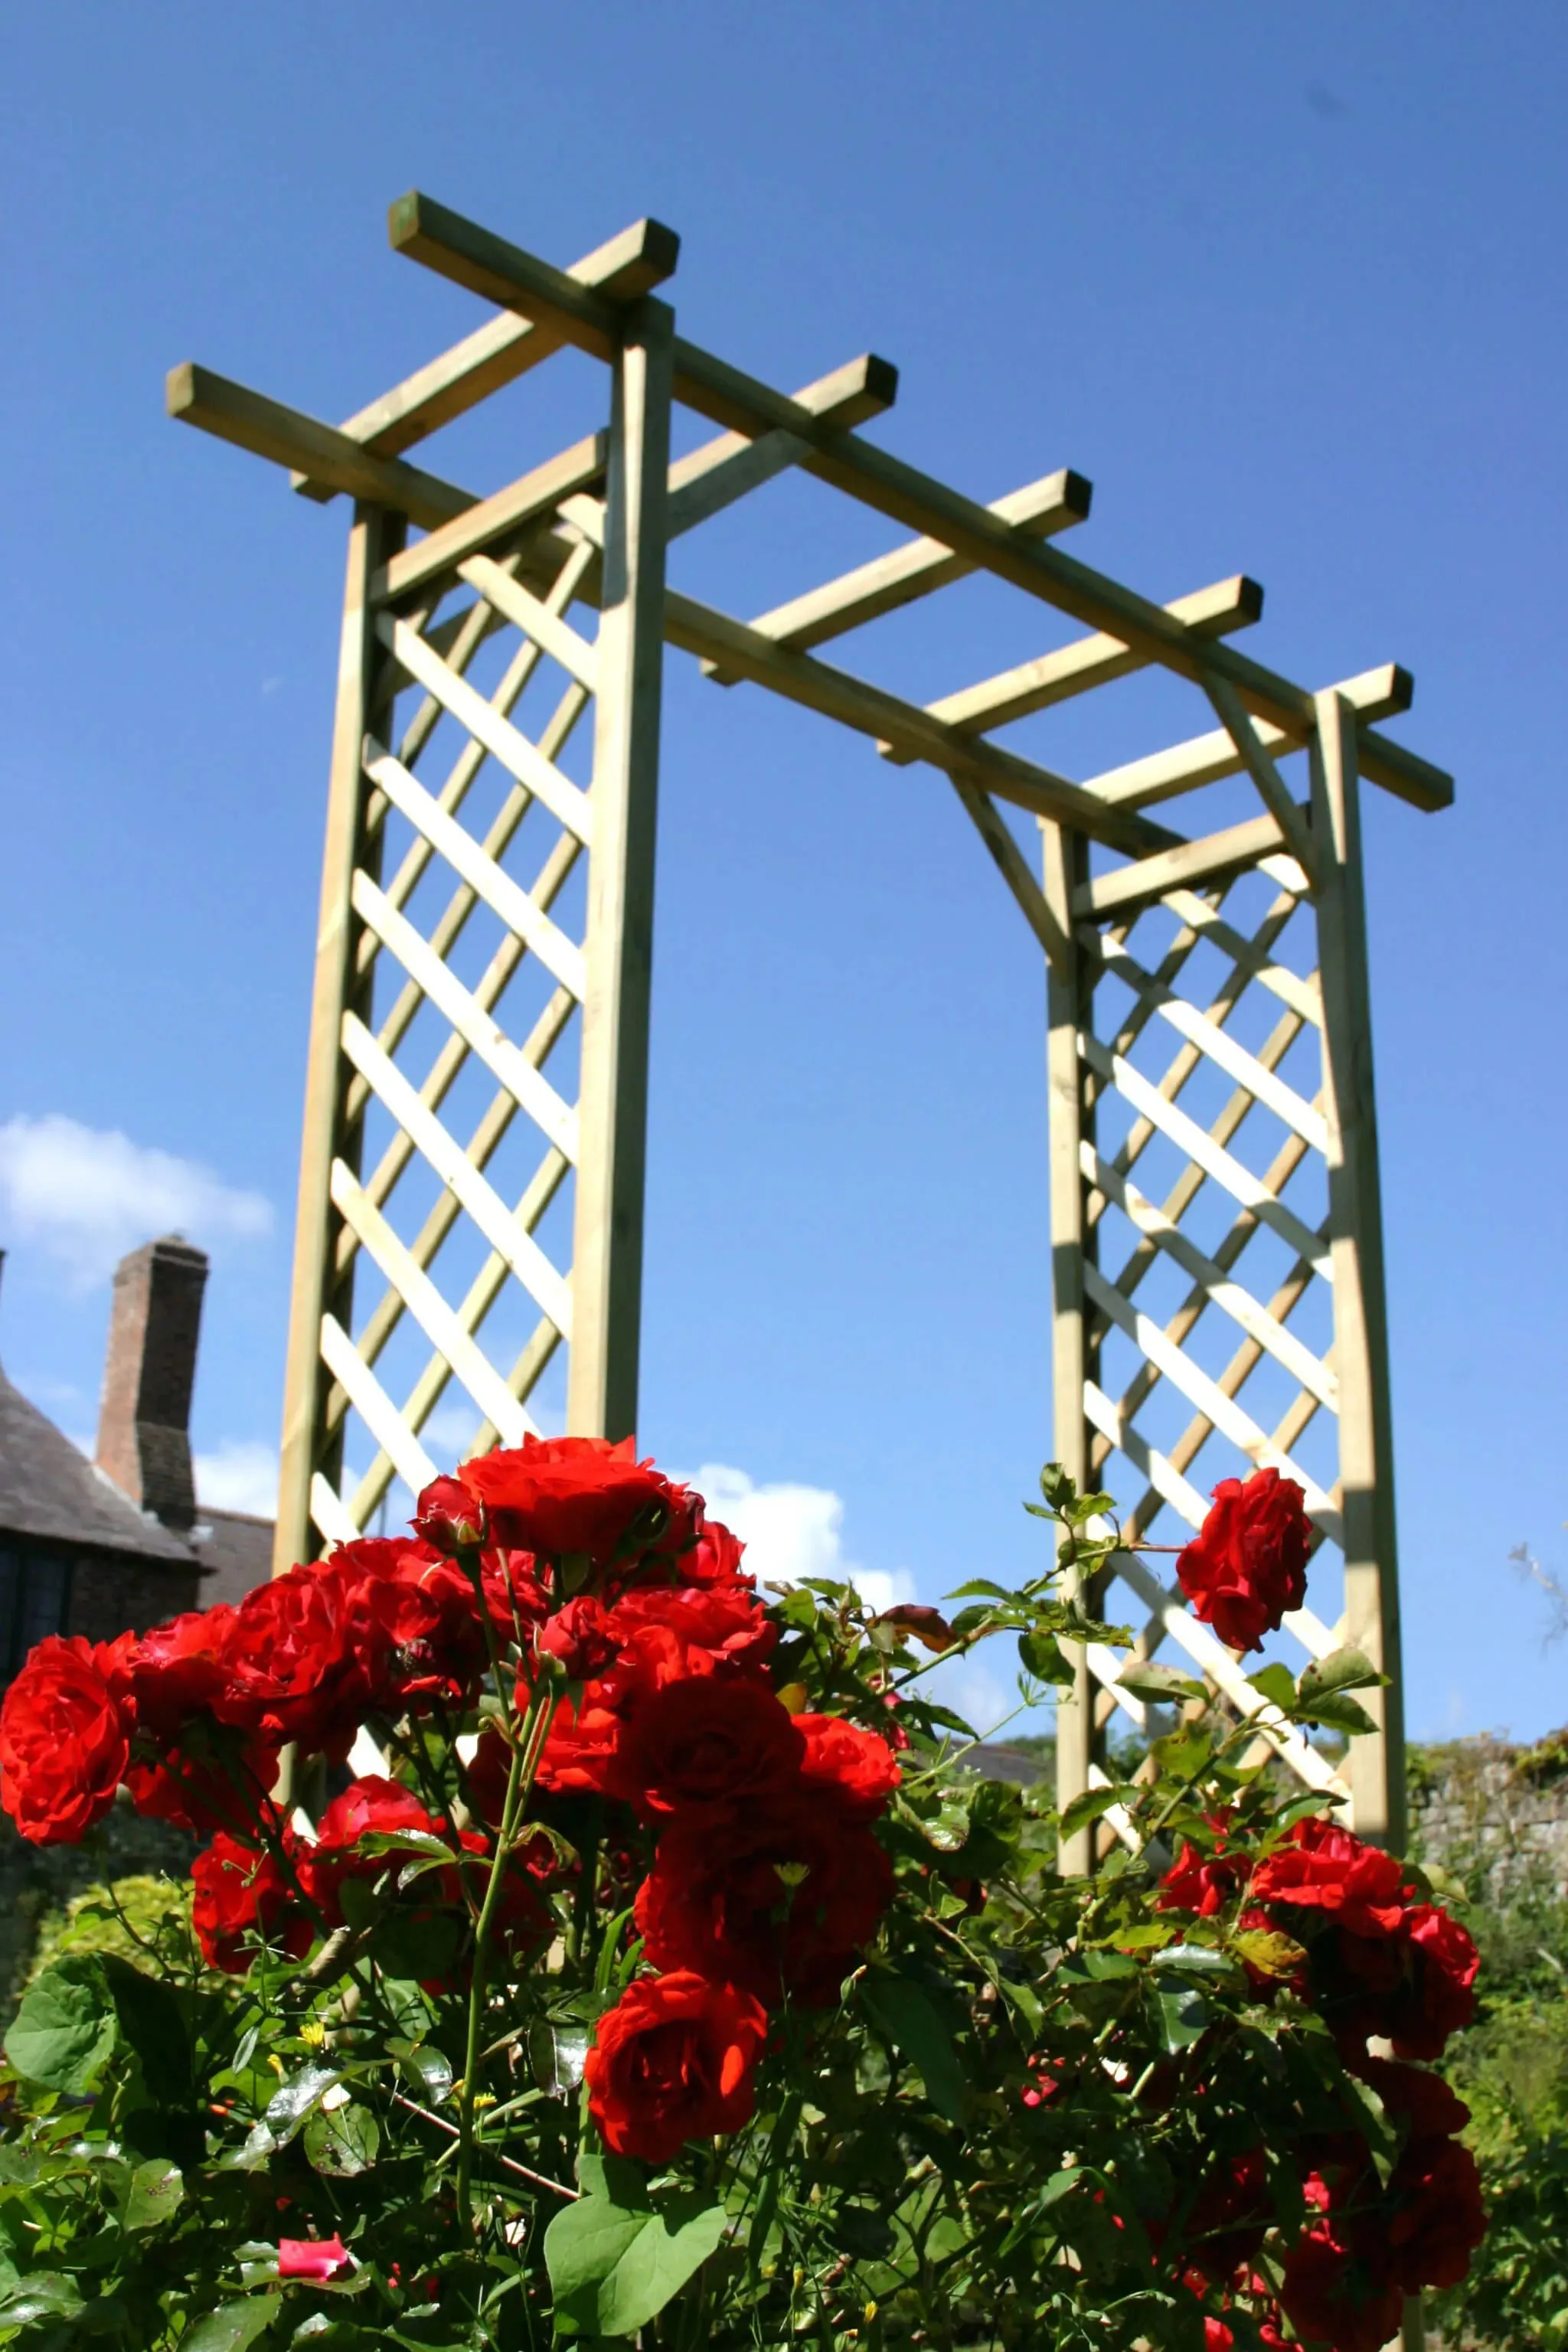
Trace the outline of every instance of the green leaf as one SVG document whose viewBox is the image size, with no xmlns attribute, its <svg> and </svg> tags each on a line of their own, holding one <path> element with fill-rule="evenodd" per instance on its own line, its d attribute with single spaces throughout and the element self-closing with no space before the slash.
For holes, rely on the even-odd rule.
<svg viewBox="0 0 1568 2352">
<path fill-rule="evenodd" d="M 5 2054 L 18 2074 L 43 2088 L 79 2097 L 93 2090 L 116 2042 L 117 2013 L 100 1959 L 85 1956 L 62 1959 L 44 1973 L 27 1992 L 5 2039 Z"/>
<path fill-rule="evenodd" d="M 1376 1728 L 1374 1720 L 1358 1700 L 1345 1692 L 1326 1692 L 1309 1706 L 1303 1690 L 1296 1709 L 1297 1719 L 1354 1736 L 1374 1732 Z"/>
<path fill-rule="evenodd" d="M 259 2337 L 282 2308 L 281 2299 L 274 2295 L 246 2298 L 222 2306 L 200 2318 L 180 2340 L 180 2352 L 243 2352 Z"/>
<path fill-rule="evenodd" d="M 1070 1687 L 1076 1680 L 1076 1668 L 1065 1656 L 1054 1636 L 1037 1627 L 1018 1636 L 1019 1661 L 1026 1671 L 1043 1682 L 1064 1687 Z"/>
<path fill-rule="evenodd" d="M 1016 1596 L 1005 1588 L 984 1579 L 970 1580 L 946 1597 L 948 1599 L 989 1598 L 1005 1601 L 1013 1600 Z"/>
<path fill-rule="evenodd" d="M 184 2178 L 179 2167 L 156 2157 L 140 2165 L 132 2176 L 122 2218 L 126 2231 L 142 2231 L 159 2225 L 176 2210 L 184 2196 Z"/>
<path fill-rule="evenodd" d="M 84 2308 L 82 2299 L 73 2281 L 58 2273 L 42 2272 L 27 2275 L 0 2299 L 0 2327 L 14 2328 L 28 2326 L 42 2320 L 75 2318 Z"/>
<path fill-rule="evenodd" d="M 265 2112 L 265 2125 L 279 2146 L 291 2138 L 317 2105 L 323 2094 L 341 2080 L 336 2068 L 310 2063 L 279 2087 L 271 2098 Z"/>
<path fill-rule="evenodd" d="M 1077 1498 L 1068 1508 L 1067 1514 L 1071 1525 L 1076 1528 L 1093 1517 L 1105 1516 L 1115 1510 L 1114 1497 L 1103 1493 L 1094 1493 Z"/>
<path fill-rule="evenodd" d="M 861 1980 L 862 2001 L 873 2022 L 900 2053 L 918 2068 L 932 2104 L 949 2122 L 962 2130 L 966 2121 L 965 2081 L 946 2025 L 926 1992 L 910 1978 L 879 1971 L 868 1974 Z"/>
<path fill-rule="evenodd" d="M 1055 1512 L 1068 1509 L 1077 1494 L 1074 1480 L 1060 1464 L 1049 1463 L 1043 1466 L 1039 1475 L 1039 1486 L 1042 1496 Z"/>
<path fill-rule="evenodd" d="M 330 2177 L 353 2178 L 374 2166 L 380 2145 L 379 2125 L 373 2112 L 363 2105 L 352 2103 L 329 2112 L 319 2109 L 305 2125 L 302 2143 L 307 2158 L 317 2172 Z"/>
<path fill-rule="evenodd" d="M 1118 1685 L 1135 1696 L 1157 1703 L 1205 1700 L 1207 1693 L 1204 1683 L 1175 1668 L 1155 1661 L 1129 1660 L 1118 1675 Z"/>
<path fill-rule="evenodd" d="M 453 1864 L 458 1858 L 451 1846 L 432 1832 L 416 1829 L 396 1831 L 366 1832 L 356 1841 L 356 1851 L 373 1855 L 412 1853 Z"/>
<path fill-rule="evenodd" d="M 1262 1696 L 1288 1715 L 1294 1710 L 1297 1700 L 1297 1687 L 1295 1679 L 1288 1666 L 1281 1662 L 1272 1662 L 1248 1678 L 1253 1687 L 1259 1691 Z"/>
<path fill-rule="evenodd" d="M 439 2105 L 450 2095 L 454 2079 L 452 2066 L 443 2053 L 429 2043 L 395 2041 L 389 2045 L 402 2073 L 427 2105 Z"/>
<path fill-rule="evenodd" d="M 556 2319 L 584 2334 L 614 2336 L 633 2335 L 657 2315 L 714 2251 L 724 2233 L 727 2217 L 721 2205 L 703 2204 L 698 2192 L 687 2192 L 659 2205 L 627 2208 L 596 2196 L 586 2196 L 554 2216 L 545 2233 L 544 2251 L 554 2298 Z"/>
<path fill-rule="evenodd" d="M 1063 1840 L 1070 1839 L 1078 1831 L 1100 1819 L 1111 1807 L 1137 1801 L 1145 1792 L 1138 1784 L 1116 1784 L 1103 1788 L 1091 1789 L 1071 1801 L 1061 1815 L 1058 1823 L 1058 1833 Z"/>
<path fill-rule="evenodd" d="M 1173 2054 L 1199 2041 L 1212 2021 L 1212 2011 L 1200 1992 L 1194 1987 L 1181 1986 L 1161 1990 L 1156 1999 L 1163 2042 L 1167 2052 Z"/>
<path fill-rule="evenodd" d="M 1321 1694 L 1383 1686 L 1389 1678 L 1378 1671 L 1362 1650 L 1346 1645 L 1307 1666 L 1300 1679 L 1300 1695 L 1303 1701 L 1316 1702 Z"/>
</svg>

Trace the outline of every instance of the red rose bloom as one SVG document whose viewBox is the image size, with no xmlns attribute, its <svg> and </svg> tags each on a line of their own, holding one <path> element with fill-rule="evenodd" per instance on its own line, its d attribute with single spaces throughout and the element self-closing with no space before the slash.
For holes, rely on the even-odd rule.
<svg viewBox="0 0 1568 2352">
<path fill-rule="evenodd" d="M 835 2003 L 842 1979 L 876 1929 L 894 1889 L 888 1855 L 868 1831 L 816 1801 L 804 1790 L 795 1797 L 756 1804 L 729 1821 L 675 1820 L 660 1840 L 655 1867 L 636 1899 L 636 1923 L 651 1962 L 659 1968 L 693 1969 L 775 2002 L 786 1995 L 810 2007 Z"/>
<path fill-rule="evenodd" d="M 1177 1579 L 1199 1619 L 1212 1625 L 1230 1648 L 1246 1651 L 1260 1648 L 1264 1633 L 1279 1628 L 1285 1614 L 1303 1604 L 1311 1531 L 1300 1486 L 1271 1468 L 1255 1472 L 1245 1482 L 1232 1477 L 1219 1482 L 1201 1530 L 1177 1559 Z"/>
<path fill-rule="evenodd" d="M 107 1655 L 80 1637 L 50 1635 L 33 1650 L 0 1706 L 0 1799 L 24 1837 L 36 1843 L 76 1843 L 108 1811 L 129 1761 L 128 1727 L 106 1678 Z"/>
<path fill-rule="evenodd" d="M 237 1612 L 225 1603 L 209 1610 L 187 1612 L 137 1637 L 122 1638 L 111 1646 L 110 1683 L 123 1707 L 127 1706 L 137 1726 L 161 1743 L 172 1741 L 190 1720 L 210 1709 L 227 1680 L 224 1654 Z"/>
<path fill-rule="evenodd" d="M 1405 1904 L 1403 1867 L 1395 1858 L 1363 1843 L 1347 1830 L 1316 1817 L 1295 1823 L 1289 1840 L 1254 1871 L 1249 1892 L 1255 1901 L 1314 1909 L 1352 1935 L 1371 1938 L 1397 1934 L 1404 1919 Z"/>
<path fill-rule="evenodd" d="M 621 1729 L 609 1768 L 608 1787 L 648 1818 L 701 1810 L 711 1813 L 784 1793 L 795 1780 L 807 1749 L 801 1729 L 771 1691 L 744 1678 L 708 1675 L 673 1682 L 647 1699 Z"/>
<path fill-rule="evenodd" d="M 474 1589 L 467 1575 L 427 1543 L 369 1539 L 338 1549 L 326 1564 L 343 1593 L 343 1631 L 367 1704 L 395 1713 L 422 1699 L 459 1706 L 472 1699 L 488 1658 Z"/>
<path fill-rule="evenodd" d="M 303 1853 L 300 1864 L 301 1880 L 330 1926 L 342 1925 L 341 1890 L 343 1881 L 351 1876 L 374 1883 L 407 1858 L 392 1852 L 357 1853 L 360 1839 L 372 1834 L 418 1831 L 444 1838 L 446 1832 L 410 1790 L 384 1776 L 366 1775 L 355 1780 L 328 1805 L 320 1821 L 317 1843 Z"/>
<path fill-rule="evenodd" d="M 606 1622 L 616 1637 L 628 1664 L 640 1663 L 662 1680 L 731 1669 L 760 1674 L 779 1640 L 779 1630 L 749 1590 L 740 1585 L 724 1586 L 661 1588 L 647 1585 L 623 1596 L 607 1612 Z"/>
<path fill-rule="evenodd" d="M 754 2066 L 767 2039 L 767 2018 L 760 2003 L 742 1990 L 683 1970 L 632 1981 L 613 2011 L 601 2019 L 584 2068 L 591 2114 L 610 2151 L 660 2165 L 670 2162 L 689 2140 L 737 2131 L 752 2114 Z"/>
<path fill-rule="evenodd" d="M 882 1814 L 902 1775 L 888 1741 L 838 1717 L 804 1714 L 794 1718 L 796 1729 L 805 1737 L 805 1751 L 803 1771 L 809 1789 L 828 1798 L 845 1817 L 864 1822 Z"/>
<path fill-rule="evenodd" d="M 1267 2178 L 1265 2151 L 1261 2145 L 1216 2166 L 1204 2180 L 1185 2226 L 1184 2238 L 1194 2262 L 1207 2283 L 1226 2283 L 1258 2252 L 1273 2215 Z"/>
<path fill-rule="evenodd" d="M 703 1516 L 694 1546 L 679 1554 L 679 1571 L 682 1581 L 689 1585 L 710 1586 L 740 1585 L 754 1590 L 755 1578 L 742 1574 L 741 1562 L 746 1546 L 726 1527 Z"/>
<path fill-rule="evenodd" d="M 1405 2125 L 1411 2140 L 1448 2137 L 1462 2130 L 1470 2119 L 1470 2111 L 1442 2078 L 1423 2066 L 1369 2057 L 1357 2062 L 1355 2072 L 1374 2089 L 1390 2115 Z"/>
<path fill-rule="evenodd" d="M 1399 2286 L 1385 2277 L 1376 2277 L 1365 2263 L 1358 2260 L 1326 2212 L 1286 2258 L 1279 2300 L 1296 2335 L 1310 2347 L 1333 2347 L 1333 2352 L 1380 2352 L 1399 2332 L 1404 2298 Z"/>
<path fill-rule="evenodd" d="M 246 1846 L 221 1830 L 192 1865 L 194 1928 L 207 1964 L 233 1974 L 245 1974 L 253 1963 L 255 1939 L 281 1947 L 290 1958 L 300 1959 L 310 1948 L 315 1930 L 273 1853 Z"/>
<path fill-rule="evenodd" d="M 602 1604 L 591 1595 L 571 1601 L 543 1622 L 534 1636 L 537 1651 L 554 1659 L 572 1681 L 586 1682 L 605 1670 L 614 1661 L 621 1640 Z"/>
<path fill-rule="evenodd" d="M 226 1644 L 226 1685 L 214 1706 L 218 1717 L 277 1747 L 293 1740 L 308 1752 L 323 1751 L 341 1762 L 354 1738 L 364 1693 L 348 1636 L 348 1601 L 354 1585 L 343 1570 L 296 1567 L 252 1590 L 237 1609 Z"/>
<path fill-rule="evenodd" d="M 1184 1839 L 1175 1864 L 1163 1880 L 1157 1908 L 1183 1910 L 1206 1918 L 1216 1915 L 1247 1880 L 1250 1866 L 1249 1857 L 1229 1848 L 1228 1829 L 1229 1815 L 1224 1811 L 1205 1817 L 1214 1836 L 1211 1846 L 1200 1850 Z"/>
<path fill-rule="evenodd" d="M 1409 1971 L 1391 2008 L 1385 2029 L 1400 2058 L 1433 2060 L 1440 2056 L 1450 2034 L 1467 2027 L 1472 2021 L 1475 2006 L 1474 1986 L 1479 1965 L 1479 1952 L 1468 1931 L 1439 1906 L 1417 1905 L 1407 1915 L 1405 1929 Z"/>
<path fill-rule="evenodd" d="M 1409 2295 L 1427 2287 L 1457 2286 L 1467 2275 L 1470 2255 L 1485 2235 L 1486 2222 L 1476 2161 L 1468 2149 L 1452 2137 L 1414 2138 L 1389 2177 L 1385 2201 L 1392 2210 L 1378 2216 L 1378 2227 L 1386 2249 L 1385 2258 L 1397 2284 Z"/>
<path fill-rule="evenodd" d="M 668 1525 L 671 1487 L 650 1463 L 639 1464 L 630 1437 L 614 1444 L 600 1439 L 568 1437 L 545 1440 L 527 1435 L 520 1448 L 497 1451 L 464 1465 L 458 1475 L 467 1493 L 486 1508 L 493 1539 L 502 1547 L 521 1549 L 553 1559 L 580 1554 L 602 1570 L 636 1549 L 645 1549 Z"/>
</svg>

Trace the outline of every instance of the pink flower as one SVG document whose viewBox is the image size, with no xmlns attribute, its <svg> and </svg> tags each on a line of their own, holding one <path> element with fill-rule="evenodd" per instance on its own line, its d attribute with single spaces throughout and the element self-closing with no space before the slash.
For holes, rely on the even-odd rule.
<svg viewBox="0 0 1568 2352">
<path fill-rule="evenodd" d="M 351 2267 L 351 2258 L 339 2235 L 324 2241 L 280 2239 L 279 2250 L 279 2277 L 305 2279 L 320 2283 L 332 2281 Z"/>
</svg>

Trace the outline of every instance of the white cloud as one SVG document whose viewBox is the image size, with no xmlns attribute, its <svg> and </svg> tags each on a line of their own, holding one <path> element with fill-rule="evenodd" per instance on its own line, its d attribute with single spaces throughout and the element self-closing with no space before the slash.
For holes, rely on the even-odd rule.
<svg viewBox="0 0 1568 2352">
<path fill-rule="evenodd" d="M 260 1192 L 230 1186 L 210 1169 L 163 1150 L 138 1145 L 118 1130 L 95 1130 L 60 1114 L 15 1117 L 0 1127 L 0 1206 L 15 1238 L 35 1242 L 62 1269 L 72 1291 L 87 1291 L 106 1278 L 125 1252 L 164 1233 L 179 1232 L 199 1246 L 264 1236 L 273 1228 L 273 1207 Z"/>
<path fill-rule="evenodd" d="M 706 1497 L 710 1516 L 731 1528 L 747 1546 L 746 1569 L 764 1582 L 797 1582 L 809 1577 L 851 1581 L 868 1606 L 879 1611 L 915 1597 L 909 1571 L 870 1569 L 845 1557 L 842 1539 L 843 1501 L 834 1491 L 788 1483 L 758 1486 L 744 1471 L 721 1464 L 707 1464 L 696 1472 L 691 1482 Z"/>
<path fill-rule="evenodd" d="M 194 1460 L 198 1508 L 230 1509 L 269 1518 L 276 1516 L 279 1473 L 278 1449 L 258 1441 L 226 1440 L 209 1453 L 197 1453 Z"/>
</svg>

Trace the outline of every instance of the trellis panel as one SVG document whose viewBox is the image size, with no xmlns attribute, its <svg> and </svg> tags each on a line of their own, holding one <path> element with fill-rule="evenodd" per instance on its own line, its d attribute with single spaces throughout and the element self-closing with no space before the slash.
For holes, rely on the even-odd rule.
<svg viewBox="0 0 1568 2352">
<path fill-rule="evenodd" d="M 1078 1477 L 1122 1497 L 1128 1544 L 1179 1544 L 1201 1524 L 1218 1478 L 1271 1465 L 1300 1484 L 1314 1527 L 1313 1602 L 1286 1618 L 1283 1654 L 1297 1666 L 1350 1639 L 1381 1665 L 1399 1656 L 1383 1276 L 1352 706 L 1332 690 L 1317 698 L 1309 808 L 1293 812 L 1292 836 L 1313 865 L 1270 851 L 1205 878 L 1118 898 L 1118 874 L 1089 878 L 1086 845 L 1055 825 L 1043 825 L 1046 896 L 1074 909 L 1071 971 L 1051 976 L 1052 1215 L 1058 1453 Z M 1169 1557 L 1131 1549 L 1114 1556 L 1100 1602 L 1107 1616 L 1142 1615 L 1139 1657 L 1173 1640 L 1304 1783 L 1343 1799 L 1361 1832 L 1397 1843 L 1405 1831 L 1398 1684 L 1376 1695 L 1377 1737 L 1358 1739 L 1342 1771 L 1299 1733 L 1275 1724 L 1240 1663 L 1192 1615 Z M 1106 1777 L 1100 1749 L 1118 1708 L 1146 1731 L 1147 1709 L 1116 1685 L 1121 1658 L 1103 1646 L 1088 1658 L 1058 1722 L 1058 1790 L 1063 1803 Z M 1343 1588 L 1340 1622 L 1323 1622 L 1322 1594 Z M 1083 1832 L 1069 1860 L 1086 1865 L 1095 1833 Z M 1269 798 L 1289 797 L 1274 770 Z"/>
</svg>

